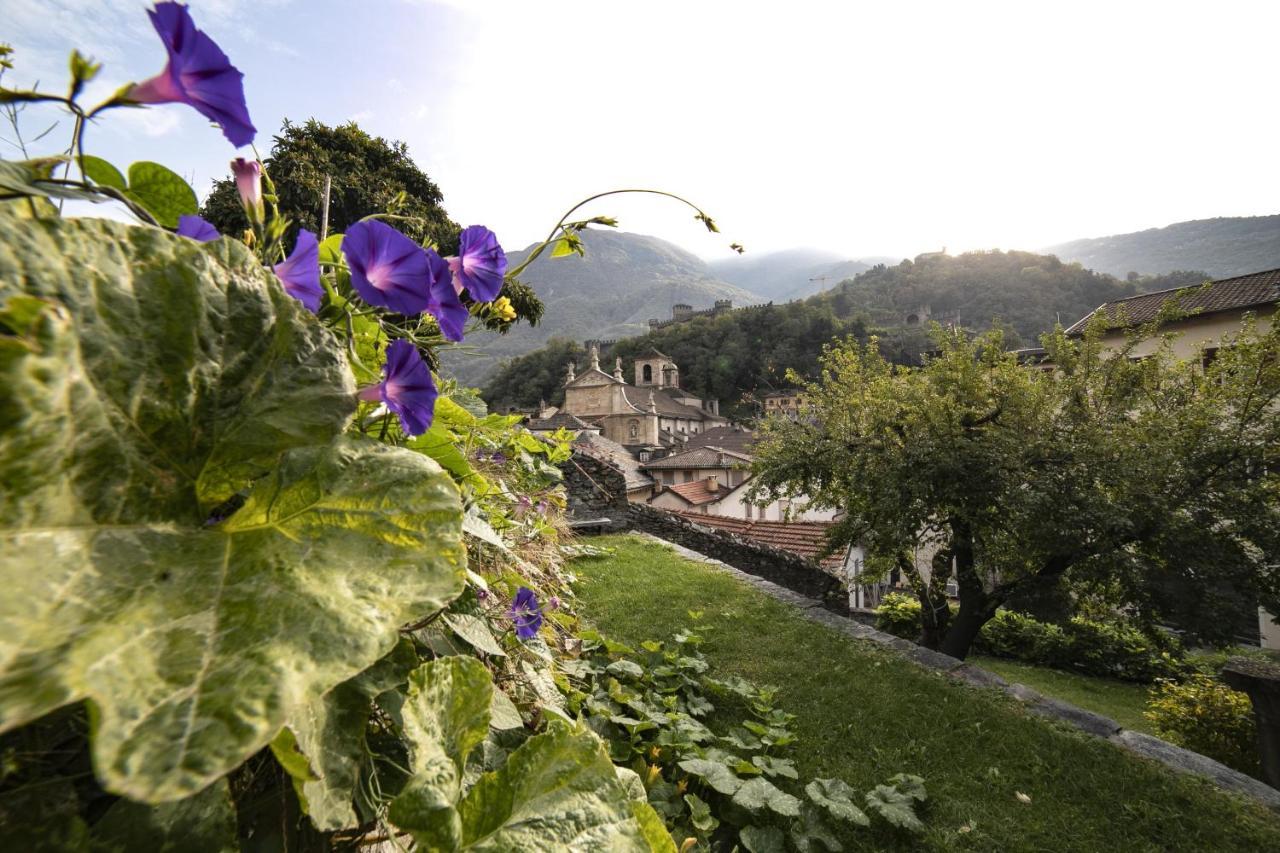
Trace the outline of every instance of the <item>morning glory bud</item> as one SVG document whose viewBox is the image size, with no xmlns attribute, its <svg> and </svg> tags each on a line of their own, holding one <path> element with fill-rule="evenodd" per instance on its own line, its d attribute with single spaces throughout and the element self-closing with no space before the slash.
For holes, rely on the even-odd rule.
<svg viewBox="0 0 1280 853">
<path fill-rule="evenodd" d="M 241 202 L 251 222 L 258 224 L 262 223 L 265 217 L 262 190 L 262 174 L 261 165 L 258 161 L 238 158 L 230 163 Z"/>
</svg>

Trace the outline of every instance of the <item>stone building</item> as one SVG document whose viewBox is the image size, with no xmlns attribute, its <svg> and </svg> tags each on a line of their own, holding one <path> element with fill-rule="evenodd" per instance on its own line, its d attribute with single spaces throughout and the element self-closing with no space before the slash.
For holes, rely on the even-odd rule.
<svg viewBox="0 0 1280 853">
<path fill-rule="evenodd" d="M 590 351 L 589 365 L 580 375 L 570 363 L 565 385 L 565 402 L 558 412 L 598 427 L 605 438 L 624 446 L 643 462 L 683 445 L 685 441 L 710 429 L 729 425 L 728 420 L 720 416 L 718 401 L 702 399 L 680 388 L 679 368 L 670 357 L 653 349 L 635 360 L 633 385 L 624 378 L 621 359 L 617 359 L 612 375 L 600 369 L 598 349 L 593 346 Z"/>
</svg>

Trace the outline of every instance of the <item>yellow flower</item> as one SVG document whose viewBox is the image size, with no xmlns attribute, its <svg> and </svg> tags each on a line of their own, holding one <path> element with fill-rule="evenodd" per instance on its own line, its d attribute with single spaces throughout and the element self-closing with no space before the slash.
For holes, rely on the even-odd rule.
<svg viewBox="0 0 1280 853">
<path fill-rule="evenodd" d="M 503 296 L 495 300 L 491 304 L 491 312 L 493 316 L 505 322 L 511 322 L 515 320 L 517 316 L 516 311 L 508 298 Z"/>
</svg>

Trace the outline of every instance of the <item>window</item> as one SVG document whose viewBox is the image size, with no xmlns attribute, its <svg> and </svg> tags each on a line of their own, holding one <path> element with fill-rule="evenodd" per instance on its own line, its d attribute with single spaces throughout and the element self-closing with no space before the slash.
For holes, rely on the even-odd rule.
<svg viewBox="0 0 1280 853">
<path fill-rule="evenodd" d="M 683 480 L 684 483 L 691 483 L 694 479 L 694 472 L 686 470 L 682 472 Z"/>
<path fill-rule="evenodd" d="M 641 451 L 639 454 L 639 461 L 643 463 L 650 461 L 651 455 L 651 451 Z"/>
<path fill-rule="evenodd" d="M 670 471 L 665 471 L 662 475 L 664 484 L 669 485 L 673 485 L 675 481 L 675 476 L 674 472 Z"/>
<path fill-rule="evenodd" d="M 636 420 L 630 420 L 628 427 L 629 437 L 634 439 L 638 436 L 639 426 L 639 422 Z"/>
<path fill-rule="evenodd" d="M 751 520 L 752 516 L 752 506 L 749 502 L 743 505 L 744 509 L 745 517 L 747 520 Z"/>
<path fill-rule="evenodd" d="M 652 366 L 646 363 L 643 367 L 642 375 L 644 383 L 651 383 L 653 378 Z"/>
<path fill-rule="evenodd" d="M 1218 358 L 1219 351 L 1219 347 L 1206 347 L 1202 350 L 1201 357 L 1201 368 L 1207 370 L 1214 362 Z"/>
</svg>

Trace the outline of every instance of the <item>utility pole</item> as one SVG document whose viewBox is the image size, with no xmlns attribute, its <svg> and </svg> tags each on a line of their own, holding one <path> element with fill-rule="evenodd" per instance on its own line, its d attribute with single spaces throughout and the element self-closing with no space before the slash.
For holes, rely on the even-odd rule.
<svg viewBox="0 0 1280 853">
<path fill-rule="evenodd" d="M 327 237 L 328 228 L 331 188 L 331 176 L 326 174 L 324 180 L 322 204 L 321 239 L 322 243 Z"/>
</svg>

